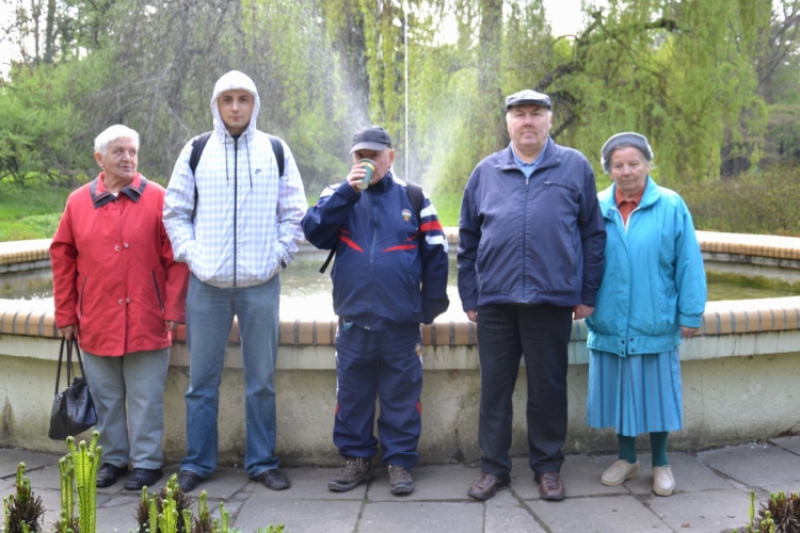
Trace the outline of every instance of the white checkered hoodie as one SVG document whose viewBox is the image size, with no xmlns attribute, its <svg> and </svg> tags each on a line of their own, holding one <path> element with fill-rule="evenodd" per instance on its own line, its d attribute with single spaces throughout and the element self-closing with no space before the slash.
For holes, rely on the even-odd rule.
<svg viewBox="0 0 800 533">
<path fill-rule="evenodd" d="M 289 147 L 283 143 L 285 157 L 284 176 L 279 176 L 277 164 L 268 135 L 256 129 L 256 119 L 260 106 L 260 99 L 253 81 L 241 72 L 231 71 L 220 78 L 216 84 L 210 104 L 214 127 L 194 174 L 189 165 L 193 141 L 187 142 L 176 163 L 165 195 L 163 220 L 177 260 L 187 263 L 192 273 L 203 282 L 219 288 L 248 287 L 264 283 L 290 264 L 303 238 L 301 223 L 307 204 L 299 171 Z M 222 92 L 236 89 L 246 90 L 254 96 L 253 114 L 249 125 L 237 141 L 231 137 L 219 115 L 217 99 Z"/>
</svg>

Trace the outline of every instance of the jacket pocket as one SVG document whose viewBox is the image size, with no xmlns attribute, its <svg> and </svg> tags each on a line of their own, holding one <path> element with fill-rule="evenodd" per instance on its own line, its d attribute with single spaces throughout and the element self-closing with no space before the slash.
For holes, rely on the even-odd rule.
<svg viewBox="0 0 800 533">
<path fill-rule="evenodd" d="M 158 282 L 155 270 L 151 270 L 152 277 L 155 291 L 159 305 L 162 314 L 165 312 L 163 300 L 159 289 Z"/>
<path fill-rule="evenodd" d="M 89 276 L 84 276 L 83 282 L 81 286 L 81 289 L 79 293 L 78 312 L 78 319 L 82 318 L 83 310 L 83 306 L 84 296 L 86 285 Z"/>
</svg>

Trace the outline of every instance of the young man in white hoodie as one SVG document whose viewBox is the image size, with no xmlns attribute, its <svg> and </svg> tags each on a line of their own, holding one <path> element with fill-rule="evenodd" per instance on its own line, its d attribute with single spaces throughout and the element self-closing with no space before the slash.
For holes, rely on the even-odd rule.
<svg viewBox="0 0 800 533">
<path fill-rule="evenodd" d="M 226 345 L 234 315 L 238 318 L 246 388 L 246 446 L 244 464 L 247 475 L 275 491 L 290 487 L 289 479 L 278 470 L 280 460 L 273 455 L 276 437 L 275 391 L 273 378 L 277 351 L 280 271 L 290 264 L 304 236 L 300 224 L 307 206 L 300 174 L 289 147 L 280 140 L 284 161 L 277 161 L 280 151 L 274 148 L 268 135 L 255 128 L 261 102 L 253 80 L 239 71 L 230 71 L 217 81 L 210 104 L 214 127 L 197 159 L 197 138 L 185 145 L 177 161 L 164 200 L 164 221 L 177 260 L 187 263 L 191 272 L 187 303 L 187 337 L 190 354 L 190 384 L 185 396 L 187 408 L 187 455 L 181 461 L 178 482 L 185 493 L 210 476 L 217 466 L 218 439 L 217 426 L 219 391 Z"/>
</svg>

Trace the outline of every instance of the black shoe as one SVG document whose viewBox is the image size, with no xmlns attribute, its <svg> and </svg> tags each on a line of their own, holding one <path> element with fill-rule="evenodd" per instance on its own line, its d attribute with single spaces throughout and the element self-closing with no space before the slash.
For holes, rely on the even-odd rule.
<svg viewBox="0 0 800 533">
<path fill-rule="evenodd" d="M 127 466 L 119 467 L 109 463 L 104 463 L 97 472 L 96 486 L 99 488 L 108 487 L 114 485 L 119 479 L 123 475 L 128 472 Z"/>
<path fill-rule="evenodd" d="M 180 487 L 182 492 L 187 493 L 195 489 L 204 479 L 198 474 L 190 470 L 181 470 L 178 475 L 177 482 Z"/>
<path fill-rule="evenodd" d="M 140 490 L 144 487 L 152 488 L 160 478 L 164 477 L 161 469 L 152 469 L 134 468 L 131 474 L 128 478 L 124 486 L 125 489 L 130 490 Z"/>
<path fill-rule="evenodd" d="M 277 469 L 269 469 L 253 479 L 256 481 L 273 490 L 283 490 L 288 489 L 291 485 L 287 476 L 286 476 Z"/>
</svg>

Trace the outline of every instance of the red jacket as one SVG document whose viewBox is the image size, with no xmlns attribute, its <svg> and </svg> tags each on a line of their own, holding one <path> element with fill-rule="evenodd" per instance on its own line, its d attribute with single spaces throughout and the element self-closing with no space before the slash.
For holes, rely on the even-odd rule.
<svg viewBox="0 0 800 533">
<path fill-rule="evenodd" d="M 171 245 L 162 222 L 162 208 L 165 189 L 137 174 L 116 198 L 105 189 L 102 172 L 97 178 L 70 194 L 64 213 L 50 247 L 53 276 L 56 324 L 61 327 L 79 323 L 79 337 L 82 348 L 95 355 L 118 356 L 138 351 L 162 349 L 171 346 L 170 334 L 165 329 L 164 320 L 185 322 L 185 303 L 188 280 L 188 266 L 174 260 Z"/>
</svg>

